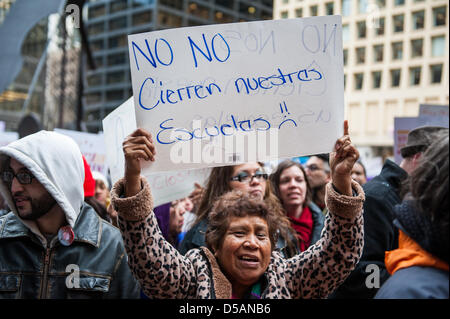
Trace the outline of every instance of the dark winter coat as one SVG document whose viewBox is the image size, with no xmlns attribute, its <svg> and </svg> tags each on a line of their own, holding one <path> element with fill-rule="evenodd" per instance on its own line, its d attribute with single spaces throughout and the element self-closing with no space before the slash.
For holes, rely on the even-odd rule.
<svg viewBox="0 0 450 319">
<path fill-rule="evenodd" d="M 407 178 L 407 173 L 395 163 L 387 159 L 380 174 L 368 182 L 363 186 L 366 196 L 366 200 L 364 204 L 364 240 L 365 244 L 362 257 L 355 269 L 346 280 L 329 298 L 351 298 L 372 299 L 375 295 L 377 291 L 376 287 L 370 288 L 366 286 L 366 280 L 368 276 L 372 274 L 372 268 L 368 266 L 372 264 L 378 266 L 379 272 L 379 287 L 389 278 L 389 274 L 386 270 L 384 262 L 385 256 L 385 251 L 396 249 L 398 246 L 398 231 L 393 223 L 394 217 L 394 207 L 401 202 L 400 191 L 402 181 Z"/>
</svg>

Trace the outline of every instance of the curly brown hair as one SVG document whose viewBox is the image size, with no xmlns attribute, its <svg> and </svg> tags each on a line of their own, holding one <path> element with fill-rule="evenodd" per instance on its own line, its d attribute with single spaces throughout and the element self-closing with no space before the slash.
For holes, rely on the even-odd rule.
<svg viewBox="0 0 450 319">
<path fill-rule="evenodd" d="M 224 194 L 231 191 L 230 182 L 233 172 L 235 166 L 214 167 L 212 170 L 206 183 L 205 191 L 203 192 L 198 209 L 196 213 L 196 218 L 194 225 L 205 219 L 209 220 L 208 217 L 212 209 L 214 203 Z M 274 193 L 273 188 L 269 182 L 267 181 L 264 196 L 264 200 L 270 212 L 278 218 L 278 231 L 280 235 L 286 242 L 286 257 L 292 257 L 297 253 L 299 244 L 297 238 L 289 220 L 286 215 L 282 206 L 277 197 Z M 258 162 L 259 166 L 264 170 L 264 163 Z"/>
<path fill-rule="evenodd" d="M 277 216 L 273 214 L 264 200 L 259 199 L 252 197 L 240 191 L 233 190 L 224 194 L 215 202 L 211 211 L 208 216 L 208 225 L 205 236 L 207 247 L 214 252 L 221 249 L 225 236 L 230 224 L 231 218 L 235 217 L 244 218 L 248 216 L 258 216 L 267 222 L 272 251 L 275 247 L 277 238 L 277 230 L 279 227 L 279 220 Z"/>
</svg>

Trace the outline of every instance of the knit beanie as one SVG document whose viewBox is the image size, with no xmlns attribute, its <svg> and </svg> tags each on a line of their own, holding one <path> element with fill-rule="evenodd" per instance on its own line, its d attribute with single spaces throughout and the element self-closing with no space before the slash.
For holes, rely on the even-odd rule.
<svg viewBox="0 0 450 319">
<path fill-rule="evenodd" d="M 94 196 L 95 192 L 95 187 L 96 183 L 92 175 L 92 173 L 90 167 L 85 158 L 83 154 L 83 159 L 85 175 L 84 185 L 84 197 L 89 197 Z"/>
</svg>

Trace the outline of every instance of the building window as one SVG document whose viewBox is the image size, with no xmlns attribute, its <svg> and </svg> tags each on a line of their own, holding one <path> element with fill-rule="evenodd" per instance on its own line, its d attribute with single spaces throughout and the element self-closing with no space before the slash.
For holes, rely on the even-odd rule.
<svg viewBox="0 0 450 319">
<path fill-rule="evenodd" d="M 122 29 L 126 28 L 127 24 L 127 18 L 124 16 L 125 17 L 115 18 L 109 21 L 109 28 L 112 32 L 112 30 Z"/>
<path fill-rule="evenodd" d="M 373 46 L 374 52 L 374 62 L 382 62 L 383 60 L 383 53 L 384 45 L 380 44 L 382 45 L 375 45 Z"/>
<path fill-rule="evenodd" d="M 87 93 L 85 99 L 86 99 L 86 103 L 89 104 L 99 103 L 101 100 L 101 93 L 99 92 L 95 92 L 91 93 Z"/>
<path fill-rule="evenodd" d="M 410 75 L 410 86 L 415 86 L 420 84 L 421 71 L 421 67 L 413 67 L 409 69 Z"/>
<path fill-rule="evenodd" d="M 401 70 L 399 69 L 394 69 L 396 70 L 391 70 L 391 87 L 398 87 L 400 86 L 400 82 Z"/>
<path fill-rule="evenodd" d="M 362 14 L 366 13 L 367 12 L 367 8 L 368 2 L 367 0 L 358 0 L 358 12 Z"/>
<path fill-rule="evenodd" d="M 352 0 L 341 0 L 342 16 L 349 16 L 351 13 L 351 4 Z"/>
<path fill-rule="evenodd" d="M 380 8 L 380 9 L 385 7 L 386 5 L 386 0 L 376 0 L 375 2 L 378 8 Z"/>
<path fill-rule="evenodd" d="M 87 82 L 88 86 L 97 86 L 102 84 L 102 79 L 101 74 L 95 74 L 87 77 Z"/>
<path fill-rule="evenodd" d="M 402 14 L 398 15 L 393 16 L 393 22 L 394 32 L 402 32 L 404 29 L 404 15 Z"/>
<path fill-rule="evenodd" d="M 423 39 L 414 39 L 416 40 L 411 40 L 411 57 L 421 57 L 423 54 Z"/>
<path fill-rule="evenodd" d="M 111 1 L 110 8 L 110 13 L 113 13 L 121 11 L 127 8 L 127 0 L 116 0 L 112 2 Z"/>
<path fill-rule="evenodd" d="M 162 11 L 160 11 L 158 17 L 158 21 L 160 25 L 167 27 L 174 27 L 174 28 L 183 26 L 182 25 L 182 19 L 180 16 L 170 13 Z M 196 15 L 198 14 L 193 14 Z"/>
<path fill-rule="evenodd" d="M 159 4 L 165 5 L 165 6 L 180 10 L 184 9 L 183 8 L 183 0 L 159 0 Z"/>
<path fill-rule="evenodd" d="M 234 21 L 234 18 L 228 14 L 224 13 L 221 11 L 216 11 L 215 13 L 214 20 L 215 22 L 220 23 L 230 23 Z"/>
<path fill-rule="evenodd" d="M 344 74 L 344 90 L 345 92 L 347 81 L 347 76 L 348 75 Z"/>
<path fill-rule="evenodd" d="M 281 14 L 281 18 L 284 19 L 288 18 L 288 12 L 286 11 L 282 11 Z"/>
<path fill-rule="evenodd" d="M 111 101 L 116 101 L 123 100 L 123 90 L 113 90 L 111 91 L 107 91 L 106 94 L 106 101 L 110 102 Z"/>
<path fill-rule="evenodd" d="M 382 35 L 384 35 L 385 25 L 385 18 L 383 17 L 378 20 L 378 27 L 375 28 L 376 32 L 375 30 L 377 36 Z"/>
<path fill-rule="evenodd" d="M 124 82 L 125 78 L 125 72 L 123 71 L 118 71 L 114 72 L 111 72 L 106 75 L 106 83 L 109 84 L 119 83 Z"/>
<path fill-rule="evenodd" d="M 117 54 L 108 55 L 107 60 L 107 65 L 109 66 L 118 65 L 122 65 L 126 63 L 126 57 L 125 53 L 115 53 Z"/>
<path fill-rule="evenodd" d="M 397 6 L 404 5 L 405 1 L 406 0 L 394 0 L 394 5 Z"/>
<path fill-rule="evenodd" d="M 433 25 L 436 26 L 442 26 L 446 24 L 446 8 L 444 5 L 443 7 L 433 8 Z"/>
<path fill-rule="evenodd" d="M 99 34 L 104 32 L 104 21 L 97 23 L 90 25 L 89 24 L 88 31 L 89 35 L 94 35 Z"/>
<path fill-rule="evenodd" d="M 355 86 L 355 90 L 361 90 L 363 86 L 363 73 L 358 73 L 354 75 Z"/>
<path fill-rule="evenodd" d="M 124 35 L 115 36 L 108 39 L 108 47 L 111 49 L 121 47 L 126 47 L 128 43 L 127 42 L 127 35 L 123 34 Z"/>
<path fill-rule="evenodd" d="M 106 11 L 105 9 L 105 5 L 101 5 L 99 6 L 95 6 L 89 7 L 88 11 L 88 15 L 89 19 L 93 19 L 98 17 L 104 15 Z"/>
<path fill-rule="evenodd" d="M 343 60 L 344 66 L 346 66 L 348 62 L 348 49 L 344 49 L 343 52 Z"/>
<path fill-rule="evenodd" d="M 318 14 L 318 6 L 316 5 L 312 6 L 310 8 L 310 15 L 313 16 L 317 16 Z"/>
<path fill-rule="evenodd" d="M 423 11 L 414 12 L 412 15 L 413 30 L 417 30 L 425 28 L 424 27 L 425 21 L 425 11 L 421 10 Z"/>
<path fill-rule="evenodd" d="M 206 7 L 198 4 L 194 2 L 190 2 L 188 6 L 188 13 L 194 16 L 207 20 L 209 19 L 209 8 Z M 248 13 L 247 8 L 240 7 L 240 9 L 241 13 L 246 14 Z M 171 15 L 173 14 L 165 13 L 167 15 Z M 181 27 L 181 22 L 180 25 Z"/>
<path fill-rule="evenodd" d="M 104 43 L 103 39 L 99 39 L 101 40 L 92 41 L 90 44 L 90 48 L 91 46 L 92 51 L 99 51 L 104 49 Z"/>
<path fill-rule="evenodd" d="M 350 26 L 347 24 L 346 24 L 342 26 L 342 31 L 343 43 L 345 43 L 349 42 L 350 38 Z"/>
<path fill-rule="evenodd" d="M 296 17 L 300 18 L 303 17 L 303 12 L 302 8 L 299 8 L 295 10 L 295 13 Z"/>
<path fill-rule="evenodd" d="M 374 71 L 376 72 L 372 72 L 372 88 L 376 89 L 381 87 L 381 78 L 382 72 L 380 71 Z"/>
<path fill-rule="evenodd" d="M 360 47 L 362 48 L 356 48 L 356 62 L 357 64 L 361 64 L 365 63 L 365 47 Z"/>
<path fill-rule="evenodd" d="M 152 22 L 152 12 L 150 11 L 147 11 L 143 12 L 137 13 L 132 16 L 132 25 L 135 26 L 143 25 L 148 24 Z"/>
<path fill-rule="evenodd" d="M 358 38 L 365 38 L 366 36 L 366 22 L 364 21 L 359 21 L 361 22 L 357 22 L 357 26 Z"/>
<path fill-rule="evenodd" d="M 431 83 L 434 84 L 439 83 L 441 82 L 442 72 L 442 68 L 443 68 L 442 64 L 437 64 L 439 65 L 431 65 L 430 67 Z"/>
<path fill-rule="evenodd" d="M 326 15 L 333 15 L 334 13 L 334 2 L 329 2 L 328 4 L 327 2 L 325 6 L 326 10 Z"/>
<path fill-rule="evenodd" d="M 394 42 L 396 43 L 392 43 L 392 58 L 393 60 L 397 60 L 402 59 L 403 55 L 403 42 Z"/>
<path fill-rule="evenodd" d="M 97 69 L 98 68 L 103 67 L 104 63 L 103 62 L 103 56 L 98 57 L 94 58 L 94 63 Z"/>
<path fill-rule="evenodd" d="M 432 55 L 433 57 L 437 57 L 444 56 L 445 54 L 445 36 L 438 36 L 436 37 L 432 37 Z"/>
</svg>

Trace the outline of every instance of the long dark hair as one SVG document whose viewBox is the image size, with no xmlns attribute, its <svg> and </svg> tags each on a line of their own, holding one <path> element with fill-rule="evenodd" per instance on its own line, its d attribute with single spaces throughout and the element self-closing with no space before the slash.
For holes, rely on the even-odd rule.
<svg viewBox="0 0 450 319">
<path fill-rule="evenodd" d="M 304 167 L 300 163 L 290 160 L 286 160 L 280 163 L 279 163 L 276 169 L 270 176 L 270 182 L 272 185 L 274 194 L 275 194 L 283 206 L 283 203 L 281 198 L 280 187 L 280 178 L 283 171 L 291 167 L 295 166 L 299 168 L 303 172 L 307 187 L 306 195 L 305 196 L 305 200 L 303 204 L 303 208 L 307 206 L 311 202 L 312 198 L 312 192 Z"/>
<path fill-rule="evenodd" d="M 409 178 L 408 184 L 411 195 L 414 199 L 416 207 L 424 214 L 428 216 L 432 222 L 440 225 L 448 234 L 449 220 L 449 137 L 448 132 L 439 136 L 423 155 L 419 162 L 418 167 L 414 170 Z"/>
</svg>

